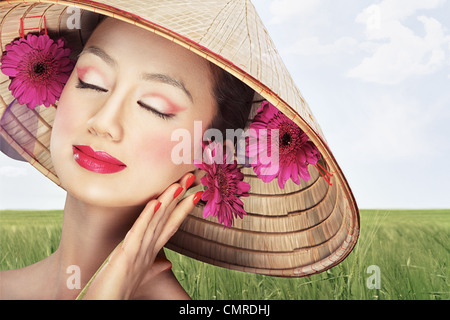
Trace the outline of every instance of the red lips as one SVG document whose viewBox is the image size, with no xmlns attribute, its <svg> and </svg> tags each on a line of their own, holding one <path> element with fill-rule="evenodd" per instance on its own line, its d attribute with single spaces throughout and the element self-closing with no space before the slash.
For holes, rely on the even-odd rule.
<svg viewBox="0 0 450 320">
<path fill-rule="evenodd" d="M 97 173 L 106 174 L 110 174 L 119 172 L 125 169 L 126 165 L 117 159 L 107 153 L 103 151 L 94 151 L 91 147 L 82 145 L 74 145 L 73 150 L 74 160 L 82 167 L 90 171 Z"/>
</svg>

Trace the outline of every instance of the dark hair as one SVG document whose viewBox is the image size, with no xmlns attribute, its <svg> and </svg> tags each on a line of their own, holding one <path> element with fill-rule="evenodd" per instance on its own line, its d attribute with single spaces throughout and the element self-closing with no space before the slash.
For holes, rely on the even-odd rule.
<svg viewBox="0 0 450 320">
<path fill-rule="evenodd" d="M 213 92 L 218 108 L 210 126 L 221 131 L 224 138 L 226 135 L 226 129 L 244 129 L 248 120 L 251 109 L 255 91 L 240 80 L 217 66 L 211 63 L 211 67 L 213 78 L 215 82 L 213 86 Z"/>
</svg>

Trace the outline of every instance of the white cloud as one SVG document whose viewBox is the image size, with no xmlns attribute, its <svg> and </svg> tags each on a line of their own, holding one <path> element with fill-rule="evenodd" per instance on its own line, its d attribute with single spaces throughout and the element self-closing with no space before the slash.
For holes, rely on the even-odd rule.
<svg viewBox="0 0 450 320">
<path fill-rule="evenodd" d="M 357 16 L 357 22 L 372 24 L 377 21 L 383 22 L 396 20 L 401 21 L 413 15 L 420 10 L 426 10 L 435 9 L 446 3 L 446 0 L 429 0 L 425 1 L 421 0 L 383 0 L 378 4 L 370 6 Z"/>
<path fill-rule="evenodd" d="M 403 20 L 423 9 L 433 9 L 446 2 L 441 0 L 422 1 L 390 0 L 384 0 L 378 5 L 372 5 L 357 16 L 356 22 L 365 24 L 367 41 L 362 44 L 360 48 L 370 48 L 373 52 L 372 56 L 364 58 L 361 64 L 347 72 L 349 77 L 359 78 L 365 81 L 391 85 L 397 84 L 410 77 L 431 74 L 446 66 L 450 57 L 450 52 L 448 48 L 450 44 L 450 35 L 446 33 L 444 26 L 436 19 L 421 15 L 414 18 L 423 25 L 424 36 L 419 36 L 411 29 L 404 25 Z"/>
<path fill-rule="evenodd" d="M 283 50 L 283 53 L 288 54 L 315 55 L 330 55 L 334 54 L 343 53 L 351 54 L 358 50 L 358 42 L 354 38 L 348 37 L 342 37 L 336 40 L 330 44 L 321 44 L 319 38 L 314 36 L 315 37 L 308 37 L 300 39 L 296 41 L 291 45 Z"/>
<path fill-rule="evenodd" d="M 0 176 L 9 177 L 14 177 L 23 176 L 27 175 L 27 169 L 25 168 L 16 167 L 12 166 L 3 166 L 1 167 L 0 168 Z"/>
<path fill-rule="evenodd" d="M 415 157 L 422 157 L 428 154 L 433 154 L 436 147 L 429 139 L 429 130 L 439 113 L 438 107 L 429 106 L 425 109 L 421 102 L 417 99 L 399 94 L 386 93 L 366 103 L 364 115 L 360 115 L 357 121 L 360 130 L 354 150 L 363 158 L 370 157 L 376 161 L 409 160 Z"/>
<path fill-rule="evenodd" d="M 321 0 L 301 0 L 303 1 L 295 0 L 273 0 L 270 5 L 270 11 L 272 15 L 272 19 L 268 23 L 275 24 L 283 23 L 287 20 L 294 18 L 297 19 L 311 14 L 316 11 L 316 9 L 320 7 L 321 3 Z"/>
</svg>

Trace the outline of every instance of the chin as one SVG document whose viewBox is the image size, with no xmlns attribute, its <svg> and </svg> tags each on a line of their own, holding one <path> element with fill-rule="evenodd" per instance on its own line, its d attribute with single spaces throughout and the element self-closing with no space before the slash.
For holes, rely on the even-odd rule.
<svg viewBox="0 0 450 320">
<path fill-rule="evenodd" d="M 143 206 L 152 198 L 147 196 L 136 193 L 136 190 L 131 190 L 126 183 L 120 184 L 116 183 L 112 183 L 107 180 L 103 180 L 98 177 L 98 179 L 90 179 L 88 181 L 81 179 L 75 179 L 68 177 L 70 182 L 65 184 L 65 179 L 61 179 L 62 186 L 67 192 L 70 195 L 74 198 L 84 203 L 97 207 L 114 208 Z"/>
<path fill-rule="evenodd" d="M 147 201 L 142 200 L 128 197 L 124 195 L 117 195 L 117 192 L 104 193 L 104 190 L 97 192 L 93 191 L 89 192 L 84 191 L 72 192 L 68 191 L 69 194 L 78 200 L 84 203 L 95 207 L 112 208 L 118 208 L 141 207 L 146 205 Z"/>
<path fill-rule="evenodd" d="M 91 172 L 80 167 L 76 162 L 67 160 L 63 157 L 55 159 L 54 167 L 62 186 L 70 196 L 82 202 L 93 206 L 109 208 L 141 207 L 146 205 L 152 199 L 157 198 L 161 191 L 154 191 L 163 187 L 148 183 L 148 180 L 143 180 L 141 176 L 131 175 L 125 170 L 118 173 L 110 174 L 103 174 Z M 57 161 L 62 159 L 66 161 Z"/>
</svg>

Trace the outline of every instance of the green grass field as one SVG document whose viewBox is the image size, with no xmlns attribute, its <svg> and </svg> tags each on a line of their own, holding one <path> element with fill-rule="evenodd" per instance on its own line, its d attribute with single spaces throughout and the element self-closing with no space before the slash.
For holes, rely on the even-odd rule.
<svg viewBox="0 0 450 320">
<path fill-rule="evenodd" d="M 391 300 L 450 300 L 450 276 L 449 272 L 450 256 L 450 210 L 361 210 L 361 235 L 356 247 L 346 260 L 337 266 L 323 273 L 306 278 L 290 279 L 270 277 L 233 271 L 216 267 L 167 251 L 167 255 L 173 264 L 173 270 L 180 282 L 193 299 L 201 300 L 214 299 L 245 299 L 250 300 L 263 299 L 321 299 L 356 300 L 376 299 Z M 51 254 L 58 247 L 62 218 L 62 211 L 50 212 L 43 211 L 31 212 L 0 211 L 0 270 L 19 268 L 33 263 Z M 371 288 L 373 273 L 371 266 L 378 266 L 380 288 Z"/>
</svg>

